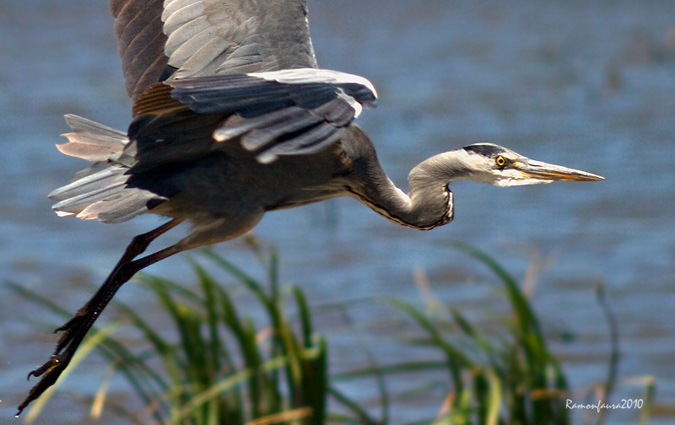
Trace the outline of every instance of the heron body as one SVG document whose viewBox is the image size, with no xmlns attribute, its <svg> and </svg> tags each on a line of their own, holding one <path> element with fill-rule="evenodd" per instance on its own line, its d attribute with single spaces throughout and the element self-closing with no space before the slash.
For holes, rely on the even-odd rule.
<svg viewBox="0 0 675 425">
<path fill-rule="evenodd" d="M 603 178 L 594 174 L 531 160 L 504 147 L 488 143 L 479 143 L 430 157 L 411 169 L 407 194 L 395 186 L 380 165 L 372 141 L 353 121 L 367 107 L 375 107 L 377 96 L 374 86 L 363 77 L 318 68 L 310 39 L 305 0 L 110 0 L 127 91 L 133 102 L 133 120 L 125 133 L 71 114 L 65 117 L 73 132 L 65 134 L 69 142 L 58 147 L 63 153 L 91 161 L 92 166 L 76 174 L 73 182 L 50 193 L 56 214 L 113 223 L 125 221 L 144 213 L 158 214 L 171 219 L 158 228 L 135 237 L 98 292 L 59 331 L 63 332 L 50 359 L 28 376 L 43 376 L 19 407 L 19 413 L 57 380 L 92 325 L 119 288 L 139 270 L 177 253 L 200 246 L 231 240 L 251 230 L 268 211 L 299 206 L 339 196 L 351 196 L 393 222 L 426 231 L 452 221 L 455 201 L 448 186 L 453 180 L 464 179 L 501 186 L 546 183 L 556 180 L 594 181 Z M 184 221 L 192 224 L 191 232 L 178 243 L 145 256 L 140 256 L 153 240 Z"/>
</svg>

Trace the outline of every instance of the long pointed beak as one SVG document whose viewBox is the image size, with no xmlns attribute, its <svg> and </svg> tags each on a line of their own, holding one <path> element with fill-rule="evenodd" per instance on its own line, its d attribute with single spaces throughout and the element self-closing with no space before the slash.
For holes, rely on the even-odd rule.
<svg viewBox="0 0 675 425">
<path fill-rule="evenodd" d="M 533 160 L 528 160 L 518 161 L 513 164 L 514 168 L 521 172 L 528 178 L 549 181 L 559 180 L 576 181 L 595 181 L 604 180 L 604 177 L 583 171 Z"/>
</svg>

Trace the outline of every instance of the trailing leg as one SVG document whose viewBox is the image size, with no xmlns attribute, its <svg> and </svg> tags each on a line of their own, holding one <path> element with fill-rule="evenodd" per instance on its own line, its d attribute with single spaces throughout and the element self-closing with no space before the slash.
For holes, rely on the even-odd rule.
<svg viewBox="0 0 675 425">
<path fill-rule="evenodd" d="M 21 413 L 29 404 L 55 383 L 62 372 L 66 369 L 78 347 L 101 313 L 112 299 L 121 286 L 128 281 L 139 271 L 155 263 L 184 250 L 181 244 L 179 243 L 136 260 L 132 259 L 142 253 L 152 241 L 162 234 L 179 224 L 180 220 L 173 220 L 152 231 L 134 238 L 118 263 L 101 287 L 87 303 L 76 314 L 71 320 L 57 330 L 65 332 L 60 338 L 53 353 L 48 361 L 38 368 L 30 372 L 28 376 L 42 377 L 38 383 L 31 389 L 28 395 L 18 408 L 17 415 Z"/>
</svg>

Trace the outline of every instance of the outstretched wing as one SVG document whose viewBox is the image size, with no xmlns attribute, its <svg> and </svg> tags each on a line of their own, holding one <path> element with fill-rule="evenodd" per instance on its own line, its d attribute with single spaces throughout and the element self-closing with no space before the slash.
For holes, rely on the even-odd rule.
<svg viewBox="0 0 675 425">
<path fill-rule="evenodd" d="M 359 115 L 363 108 L 375 106 L 377 98 L 374 86 L 365 78 L 340 72 L 310 68 L 303 68 L 256 73 L 227 75 L 168 80 L 149 89 L 135 105 L 136 125 L 132 124 L 129 137 L 138 140 L 136 158 L 147 167 L 163 162 L 174 161 L 208 153 L 223 143 L 238 143 L 254 154 L 260 163 L 269 163 L 284 155 L 304 155 L 318 152 L 336 141 L 344 129 Z M 199 122 L 201 137 L 191 123 L 189 136 L 184 129 L 190 116 L 184 113 L 188 109 L 195 113 L 194 122 Z M 180 131 L 174 126 L 181 120 L 184 131 Z"/>
<path fill-rule="evenodd" d="M 276 160 L 278 156 L 311 154 L 323 149 L 338 139 L 342 129 L 350 124 L 360 113 L 364 106 L 374 107 L 377 99 L 375 89 L 367 79 L 351 74 L 313 68 L 303 68 L 276 71 L 195 78 L 176 79 L 166 83 L 173 87 L 172 97 L 196 112 L 205 114 L 224 113 L 230 116 L 213 133 L 214 140 L 222 142 L 238 138 L 245 149 L 255 153 L 259 162 L 268 163 Z"/>
<path fill-rule="evenodd" d="M 317 67 L 309 35 L 306 0 L 110 0 L 110 7 L 115 20 L 115 30 L 118 40 L 123 69 L 128 93 L 134 101 L 154 83 L 170 78 L 193 78 L 212 75 L 235 74 L 271 71 L 284 69 Z"/>
<path fill-rule="evenodd" d="M 134 102 L 135 121 L 128 133 L 132 141 L 124 152 L 137 163 L 133 167 L 137 172 L 169 162 L 182 161 L 206 154 L 219 147 L 217 142 L 237 140 L 262 163 L 272 162 L 282 155 L 301 155 L 314 153 L 328 146 L 339 138 L 341 132 L 361 111 L 363 106 L 375 106 L 376 91 L 366 79 L 348 74 L 318 69 L 309 36 L 306 0 L 111 0 L 111 10 L 116 19 L 116 28 L 128 91 Z M 190 110 L 201 118 L 186 114 Z"/>
</svg>

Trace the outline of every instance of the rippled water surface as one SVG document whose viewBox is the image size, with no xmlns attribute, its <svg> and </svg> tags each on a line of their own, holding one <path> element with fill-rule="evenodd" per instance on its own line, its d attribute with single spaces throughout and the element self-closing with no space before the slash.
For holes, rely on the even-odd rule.
<svg viewBox="0 0 675 425">
<path fill-rule="evenodd" d="M 283 281 L 300 284 L 317 304 L 393 294 L 411 299 L 419 298 L 412 271 L 424 270 L 439 298 L 479 314 L 482 306 L 496 303 L 495 291 L 481 283 L 487 272 L 447 245 L 447 241 L 463 241 L 485 250 L 521 279 L 534 264 L 538 269 L 534 303 L 565 362 L 573 387 L 579 390 L 605 376 L 608 345 L 607 327 L 595 299 L 595 285 L 604 282 L 622 334 L 621 378 L 650 374 L 657 377 L 657 401 L 664 406 L 675 406 L 675 312 L 675 236 L 674 221 L 675 207 L 675 4 L 671 0 L 611 1 L 497 2 L 310 0 L 310 16 L 315 47 L 321 66 L 367 76 L 379 90 L 380 107 L 365 112 L 359 121 L 376 143 L 381 161 L 393 180 L 404 187 L 408 169 L 432 154 L 485 140 L 504 145 L 528 156 L 602 174 L 607 180 L 590 184 L 565 184 L 503 189 L 467 182 L 453 183 L 457 212 L 453 224 L 430 232 L 418 232 L 393 225 L 351 199 L 269 214 L 255 231 L 260 240 L 280 249 Z M 74 311 L 87 298 L 86 284 L 102 280 L 133 235 L 158 225 L 159 219 L 150 216 L 115 226 L 55 217 L 45 196 L 85 164 L 59 154 L 53 146 L 67 129 L 61 115 L 72 112 L 123 129 L 130 115 L 106 4 L 101 1 L 0 1 L 0 129 L 2 148 L 0 223 L 0 268 L 3 278 L 43 292 Z M 0 423 L 6 423 L 29 386 L 24 380 L 26 372 L 46 359 L 55 338 L 34 325 L 60 321 L 32 307 L 2 287 L 0 310 Z M 359 302 L 352 313 L 366 328 L 401 318 L 375 301 Z M 70 378 L 70 389 L 92 392 L 101 380 L 101 363 L 93 359 Z M 66 392 L 59 400 L 66 408 L 39 423 L 73 423 L 83 410 Z M 149 272 L 189 280 L 190 273 L 183 256 L 153 266 Z M 217 250 L 256 274 L 260 271 L 239 242 L 220 245 Z M 438 400 L 399 407 L 395 414 L 402 420 L 436 411 Z M 150 315 L 154 314 L 133 284 L 122 291 L 120 297 Z M 354 360 L 348 344 L 336 337 L 336 368 L 349 367 Z M 633 424 L 639 411 L 612 412 L 611 423 Z M 624 382 L 616 397 L 640 397 L 644 388 Z M 555 342 L 558 329 L 576 333 L 574 343 Z M 394 361 L 402 353 L 384 343 L 381 359 Z M 656 416 L 652 423 L 673 423 L 673 418 Z"/>
</svg>

